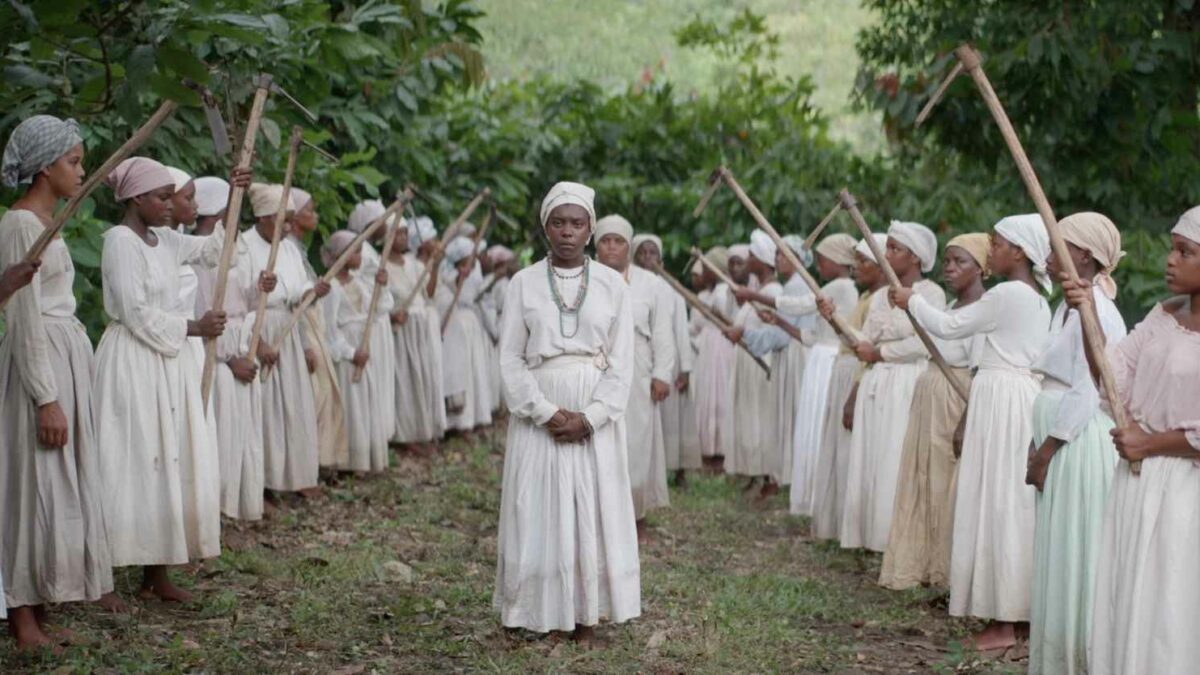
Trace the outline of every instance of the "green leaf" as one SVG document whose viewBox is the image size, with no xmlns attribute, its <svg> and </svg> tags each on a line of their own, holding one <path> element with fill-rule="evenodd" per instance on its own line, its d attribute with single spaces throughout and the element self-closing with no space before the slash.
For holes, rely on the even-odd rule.
<svg viewBox="0 0 1200 675">
<path fill-rule="evenodd" d="M 135 87 L 143 86 L 153 71 L 156 63 L 155 49 L 153 45 L 139 44 L 131 50 L 125 66 L 127 80 Z"/>
<path fill-rule="evenodd" d="M 53 85 L 54 79 L 27 65 L 21 64 L 12 64 L 4 67 L 3 74 L 5 82 L 11 85 L 22 86 L 32 88 L 41 88 Z"/>
<path fill-rule="evenodd" d="M 160 67 L 165 66 L 179 78 L 188 78 L 200 84 L 207 84 L 209 79 L 209 68 L 189 51 L 167 44 L 158 46 L 156 55 Z"/>
</svg>

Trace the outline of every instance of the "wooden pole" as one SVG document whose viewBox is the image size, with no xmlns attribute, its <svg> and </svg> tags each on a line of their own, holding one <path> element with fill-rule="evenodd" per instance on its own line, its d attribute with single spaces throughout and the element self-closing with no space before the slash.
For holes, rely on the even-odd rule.
<svg viewBox="0 0 1200 675">
<path fill-rule="evenodd" d="M 376 278 L 374 282 L 366 320 L 360 342 L 359 350 L 369 353 L 370 342 L 374 320 L 377 315 L 379 300 L 386 284 L 381 284 Z M 381 256 L 379 269 L 386 271 L 398 229 L 402 226 L 400 216 L 398 212 L 393 218 L 393 222 L 386 235 Z M 356 366 L 351 380 L 356 383 L 360 381 L 366 366 Z"/>
<path fill-rule="evenodd" d="M 809 250 L 813 249 L 817 239 L 842 209 L 840 200 L 828 214 L 810 233 L 804 242 L 804 248 Z"/>
<path fill-rule="evenodd" d="M 841 193 L 842 206 L 851 216 L 886 277 L 891 288 L 898 289 L 903 287 L 893 268 L 887 260 L 885 253 L 873 236 L 871 230 L 857 206 L 856 199 L 844 188 Z M 910 311 L 906 309 L 905 313 L 912 325 L 915 332 L 927 350 L 932 360 L 964 402 L 969 400 L 969 391 L 953 372 L 926 331 L 919 323 Z"/>
<path fill-rule="evenodd" d="M 231 191 L 224 223 L 224 244 L 217 273 L 211 310 L 216 312 L 223 311 L 230 267 L 235 250 L 241 209 L 245 194 L 245 188 L 235 185 Z M 249 170 L 253 160 L 255 143 L 261 120 L 270 91 L 271 79 L 269 75 L 263 74 L 258 77 L 256 90 L 246 128 L 238 163 L 238 169 Z M 216 362 L 216 338 L 205 338 L 205 360 L 202 375 L 202 399 L 207 412 Z"/>
<path fill-rule="evenodd" d="M 151 117 L 119 148 L 88 177 L 55 217 L 50 226 L 46 227 L 22 257 L 24 262 L 34 262 L 40 259 L 45 250 L 79 209 L 83 202 L 118 165 L 144 144 L 163 123 L 173 115 L 179 105 L 175 102 L 167 100 L 163 102 Z M 6 301 L 0 301 L 0 311 L 4 308 Z"/>
<path fill-rule="evenodd" d="M 719 167 L 720 176 L 731 189 L 749 212 L 759 228 L 768 234 L 778 248 L 794 267 L 805 283 L 816 296 L 822 297 L 821 287 L 778 233 L 748 196 L 727 168 Z M 835 313 L 831 318 L 826 320 L 844 343 L 851 347 L 857 344 L 854 331 L 844 318 Z"/>
<path fill-rule="evenodd" d="M 273 275 L 276 265 L 278 252 L 286 219 L 290 198 L 290 194 L 301 137 L 301 127 L 295 126 L 291 137 L 281 199 L 275 217 L 270 250 L 265 272 Z M 255 317 L 249 345 L 249 357 L 252 361 L 256 359 L 270 294 L 259 292 Z"/>
<path fill-rule="evenodd" d="M 663 269 L 659 264 L 655 263 L 652 269 L 657 274 L 677 293 L 684 299 L 686 303 L 697 310 L 708 320 L 716 326 L 723 330 L 732 326 L 732 322 L 720 312 L 706 305 L 690 290 Z M 770 367 L 759 357 L 752 352 L 742 339 L 735 343 L 744 350 L 770 378 L 771 374 Z"/>
<path fill-rule="evenodd" d="M 955 50 L 956 56 L 977 86 L 1002 135 L 1015 162 L 1023 182 L 1045 225 L 1052 249 L 1061 267 L 1071 281 L 1078 282 L 1079 276 L 1059 228 L 1056 217 L 1030 161 L 1008 116 L 981 65 L 981 56 L 969 45 L 964 44 Z M 1119 397 L 1115 377 L 1105 351 L 1105 340 L 1094 304 L 1086 304 L 1081 309 L 1080 314 L 1085 346 L 1092 356 L 1105 395 L 1108 399 L 1114 422 L 1118 428 L 1128 427 L 1131 423 L 1128 413 Z M 1130 469 L 1135 475 L 1140 473 L 1141 462 L 1131 462 Z"/>
<path fill-rule="evenodd" d="M 444 247 L 457 232 L 460 227 L 467 220 L 490 193 L 490 188 L 483 188 L 467 205 L 462 212 L 443 233 L 441 240 Z M 427 279 L 440 262 L 443 254 L 440 252 L 430 257 L 426 263 L 425 268 L 419 278 L 416 285 L 399 309 L 406 311 L 411 305 L 418 293 L 423 292 Z"/>
<path fill-rule="evenodd" d="M 483 224 L 476 232 L 471 240 L 472 244 L 472 250 L 468 259 L 472 268 L 478 256 L 478 244 L 486 234 L 495 219 L 494 208 L 492 208 Z M 465 278 L 461 277 L 457 279 L 455 291 L 450 305 L 441 323 L 441 334 L 444 336 L 449 324 L 451 318 L 456 308 L 458 300 L 465 285 Z"/>
</svg>

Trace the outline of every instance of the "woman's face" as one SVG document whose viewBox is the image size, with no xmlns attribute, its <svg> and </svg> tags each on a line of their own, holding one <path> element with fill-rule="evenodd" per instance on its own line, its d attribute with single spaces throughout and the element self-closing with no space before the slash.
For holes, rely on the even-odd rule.
<svg viewBox="0 0 1200 675">
<path fill-rule="evenodd" d="M 588 211 L 581 206 L 574 204 L 563 204 L 552 210 L 545 224 L 545 230 L 553 256 L 560 261 L 576 261 L 582 259 L 591 231 L 591 220 Z"/>
<path fill-rule="evenodd" d="M 739 256 L 730 256 L 727 263 L 729 276 L 736 283 L 740 285 L 745 285 L 749 278 L 749 268 L 747 259 Z"/>
<path fill-rule="evenodd" d="M 344 269 L 352 270 L 356 270 L 360 268 L 362 261 L 362 249 L 359 245 L 348 258 Z"/>
<path fill-rule="evenodd" d="M 1172 235 L 1172 247 L 1168 255 L 1165 276 L 1166 285 L 1171 292 L 1177 294 L 1195 295 L 1200 292 L 1200 244 L 1179 235 Z"/>
<path fill-rule="evenodd" d="M 1011 276 L 1013 272 L 1021 262 L 1025 260 L 1024 252 L 1018 247 L 997 233 L 993 233 L 988 260 L 989 267 L 996 275 L 1007 278 Z"/>
<path fill-rule="evenodd" d="M 469 274 L 473 267 L 475 262 L 469 255 L 467 257 L 459 261 L 455 266 L 460 276 Z"/>
<path fill-rule="evenodd" d="M 958 246 L 948 246 L 943 255 L 943 277 L 948 286 L 958 295 L 973 285 L 982 276 L 982 270 L 969 252 Z"/>
<path fill-rule="evenodd" d="M 132 202 L 140 219 L 148 227 L 170 226 L 174 225 L 173 199 L 175 192 L 174 184 L 171 184 L 132 198 Z"/>
<path fill-rule="evenodd" d="M 82 163 L 84 153 L 83 144 L 77 144 L 66 153 L 49 166 L 42 170 L 57 198 L 66 199 L 74 196 L 80 187 L 86 173 Z"/>
<path fill-rule="evenodd" d="M 409 246 L 409 232 L 407 227 L 399 227 L 393 240 L 392 255 L 402 255 L 408 252 Z"/>
<path fill-rule="evenodd" d="M 636 261 L 639 267 L 646 269 L 652 269 L 662 263 L 662 258 L 661 253 L 655 243 L 651 241 L 643 241 L 636 251 Z"/>
<path fill-rule="evenodd" d="M 295 230 L 300 236 L 306 236 L 315 231 L 319 221 L 313 200 L 309 199 L 306 203 L 300 210 L 296 211 L 292 218 L 292 223 Z"/>
<path fill-rule="evenodd" d="M 853 274 L 855 280 L 859 286 L 865 289 L 869 289 L 875 287 L 879 282 L 881 277 L 882 271 L 880 266 L 872 260 L 868 258 L 861 253 L 856 251 L 856 263 L 854 267 Z"/>
<path fill-rule="evenodd" d="M 175 192 L 172 198 L 173 217 L 176 223 L 189 227 L 195 224 L 197 216 L 197 205 L 195 201 L 195 186 L 194 181 L 190 181 L 179 190 Z"/>
<path fill-rule="evenodd" d="M 836 263 L 820 253 L 815 253 L 817 271 L 822 280 L 831 280 L 840 276 L 842 272 L 842 266 Z"/>
<path fill-rule="evenodd" d="M 1065 242 L 1069 253 L 1076 271 L 1080 274 L 1084 274 L 1086 270 L 1091 267 L 1092 259 L 1091 252 L 1075 245 L 1069 242 Z M 1046 263 L 1048 273 L 1051 279 L 1056 281 L 1060 278 L 1060 274 L 1063 270 L 1059 264 L 1057 255 L 1051 250 Z"/>
<path fill-rule="evenodd" d="M 796 269 L 791 263 L 788 257 L 783 253 L 782 249 L 777 249 L 775 257 L 776 270 L 781 277 L 785 279 L 789 278 L 796 273 Z"/>
<path fill-rule="evenodd" d="M 697 263 L 690 272 L 689 277 L 689 284 L 692 289 L 698 291 L 706 289 L 705 280 L 705 275 L 700 264 Z"/>
<path fill-rule="evenodd" d="M 919 257 L 908 248 L 891 237 L 887 238 L 885 257 L 897 276 L 902 277 L 910 274 L 915 270 L 920 270 L 921 263 Z"/>
<path fill-rule="evenodd" d="M 597 259 L 606 266 L 618 271 L 624 271 L 629 264 L 629 242 L 620 235 L 609 233 L 601 237 L 596 244 Z"/>
</svg>

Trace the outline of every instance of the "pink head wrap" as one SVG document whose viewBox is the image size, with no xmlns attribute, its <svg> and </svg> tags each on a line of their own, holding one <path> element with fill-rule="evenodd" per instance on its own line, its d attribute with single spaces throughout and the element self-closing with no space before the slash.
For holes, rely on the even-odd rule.
<svg viewBox="0 0 1200 675">
<path fill-rule="evenodd" d="M 113 190 L 117 200 L 122 202 L 160 188 L 169 186 L 174 188 L 175 181 L 172 175 L 164 165 L 152 159 L 144 157 L 131 157 L 120 163 L 106 178 L 105 183 Z"/>
</svg>

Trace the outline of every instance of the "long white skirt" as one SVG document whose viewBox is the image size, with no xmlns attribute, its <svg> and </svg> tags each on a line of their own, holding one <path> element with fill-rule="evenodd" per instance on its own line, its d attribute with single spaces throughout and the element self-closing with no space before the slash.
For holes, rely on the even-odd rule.
<svg viewBox="0 0 1200 675">
<path fill-rule="evenodd" d="M 395 359 L 388 358 L 392 351 L 391 331 L 378 324 L 372 330 L 368 349 L 370 357 L 358 381 L 354 381 L 355 365 L 350 361 L 339 361 L 336 366 L 341 390 L 346 404 L 346 426 L 349 443 L 349 462 L 340 469 L 358 472 L 384 471 L 388 465 L 388 442 L 395 429 L 395 416 L 394 398 L 388 395 L 394 390 L 395 374 Z M 362 329 L 360 325 L 342 327 L 352 344 L 359 344 L 362 338 Z"/>
<path fill-rule="evenodd" d="M 299 330 L 294 328 L 281 345 L 278 362 L 262 385 L 264 468 L 264 483 L 267 489 L 278 491 L 296 491 L 317 486 L 318 482 L 319 458 L 317 420 L 313 388 L 305 358 Z M 263 338 L 273 345 L 289 321 L 290 312 L 283 309 L 269 309 L 263 323 Z"/>
<path fill-rule="evenodd" d="M 627 444 L 629 473 L 635 516 L 639 521 L 651 509 L 669 506 L 669 491 L 667 487 L 665 453 L 660 405 L 653 402 L 650 394 L 652 357 L 649 342 L 640 337 L 636 337 L 636 354 L 635 371 L 631 387 L 630 398 L 626 411 Z"/>
<path fill-rule="evenodd" d="M 151 349 L 120 323 L 114 322 L 108 325 L 96 353 L 96 374 L 93 394 L 104 499 L 104 512 L 113 566 L 172 565 L 220 555 L 220 478 L 214 428 L 205 416 L 200 391 L 200 374 L 205 356 L 201 339 L 190 337 L 176 357 L 170 359 Z"/>
<path fill-rule="evenodd" d="M 440 363 L 442 359 L 442 343 L 431 315 L 422 309 L 409 314 L 406 323 L 393 331 L 395 363 L 396 431 L 391 440 L 398 443 L 423 443 L 436 440 L 442 436 L 446 423 Z"/>
<path fill-rule="evenodd" d="M 842 425 L 843 408 L 853 388 L 860 364 L 855 355 L 838 355 L 833 364 L 821 425 L 821 441 L 813 475 L 813 509 L 812 528 L 813 536 L 819 539 L 837 539 L 840 534 L 842 508 L 848 477 L 850 449 L 853 433 Z"/>
<path fill-rule="evenodd" d="M 491 406 L 492 396 L 487 345 L 488 337 L 475 312 L 459 308 L 453 314 L 447 329 L 442 353 L 452 356 L 444 361 L 444 389 L 446 396 L 461 396 L 462 409 L 457 413 L 447 412 L 447 428 L 464 431 L 491 424 Z"/>
<path fill-rule="evenodd" d="M 838 344 L 817 344 L 809 349 L 800 386 L 800 392 L 796 404 L 795 420 L 791 446 L 791 486 L 789 502 L 789 512 L 799 515 L 813 515 L 814 494 L 817 489 L 816 466 L 821 446 L 822 428 L 824 423 L 826 403 L 833 366 L 838 354 Z"/>
<path fill-rule="evenodd" d="M 262 392 L 258 376 L 247 384 L 237 380 L 228 366 L 219 363 L 215 369 L 212 393 L 212 409 L 216 422 L 217 438 L 220 460 L 221 488 L 221 512 L 231 518 L 243 520 L 260 520 L 263 512 L 264 466 L 262 427 Z"/>
<path fill-rule="evenodd" d="M 1041 388 L 1036 377 L 1019 371 L 984 367 L 977 372 L 972 384 L 957 480 L 951 560 L 949 613 L 954 616 L 969 616 L 1008 622 L 1029 621 L 1035 526 L 1035 488 L 1024 483 L 1033 431 L 1034 404 Z"/>
<path fill-rule="evenodd" d="M 68 421 L 68 444 L 61 449 L 43 450 L 37 442 L 37 409 L 21 381 L 9 338 L 0 342 L 0 566 L 9 585 L 0 584 L 0 611 L 6 603 L 12 607 L 95 600 L 113 588 L 109 547 L 103 516 L 99 451 L 92 413 L 92 348 L 82 325 L 76 319 L 56 319 L 43 316 L 48 354 L 58 394 L 57 401 Z"/>
<path fill-rule="evenodd" d="M 844 496 L 840 539 L 842 548 L 863 548 L 881 553 L 886 549 L 890 530 L 903 444 L 916 383 L 928 363 L 923 360 L 915 363 L 897 363 L 877 362 L 863 376 L 860 382 L 855 408 L 846 491 Z"/>
<path fill-rule="evenodd" d="M 345 429 L 345 412 L 335 364 L 326 344 L 326 329 L 321 306 L 313 305 L 307 311 L 297 330 L 303 330 L 307 343 L 316 352 L 317 368 L 309 375 L 312 383 L 318 438 L 318 453 L 319 467 L 325 469 L 335 469 L 346 464 L 349 460 L 348 440 Z"/>
<path fill-rule="evenodd" d="M 1197 554 L 1200 550 L 1200 465 L 1186 458 L 1156 457 L 1142 461 L 1141 474 L 1134 476 L 1125 461 L 1117 464 L 1107 504 L 1098 559 L 1092 630 L 1089 649 L 1090 674 L 1195 673 L 1200 660 L 1200 645 L 1195 628 L 1200 622 L 1200 578 L 1196 573 Z"/>
<path fill-rule="evenodd" d="M 732 401 L 729 394 L 733 362 L 736 348 L 725 336 L 709 324 L 702 329 L 695 371 L 691 385 L 694 392 L 698 438 L 702 457 L 714 457 L 722 454 L 723 434 L 720 422 L 727 417 Z"/>
<path fill-rule="evenodd" d="M 623 419 L 598 427 L 592 437 L 579 444 L 558 444 L 544 428 L 516 416 L 509 421 L 500 510 L 497 574 L 493 605 L 500 612 L 503 625 L 541 632 L 573 630 L 577 625 L 591 626 L 604 619 L 622 623 L 640 615 L 640 574 L 634 512 L 626 463 L 625 424 Z M 566 410 L 582 410 L 590 401 L 601 374 L 588 358 L 558 357 L 532 371 L 542 393 L 555 405 Z"/>
<path fill-rule="evenodd" d="M 778 470 L 777 466 L 781 453 L 772 451 L 779 447 L 775 419 L 778 393 L 771 379 L 744 350 L 739 349 L 735 357 L 728 395 L 732 403 L 727 410 L 721 427 L 731 433 L 722 435 L 721 442 L 725 457 L 725 473 L 754 477 L 771 475 Z M 763 360 L 771 367 L 774 355 L 768 355 Z"/>
<path fill-rule="evenodd" d="M 666 452 L 666 471 L 689 470 L 700 469 L 703 465 L 697 426 L 695 403 L 693 395 L 694 380 L 686 391 L 680 392 L 676 389 L 674 382 L 670 383 L 671 392 L 667 399 L 659 403 L 662 420 L 664 441 Z"/>
</svg>

